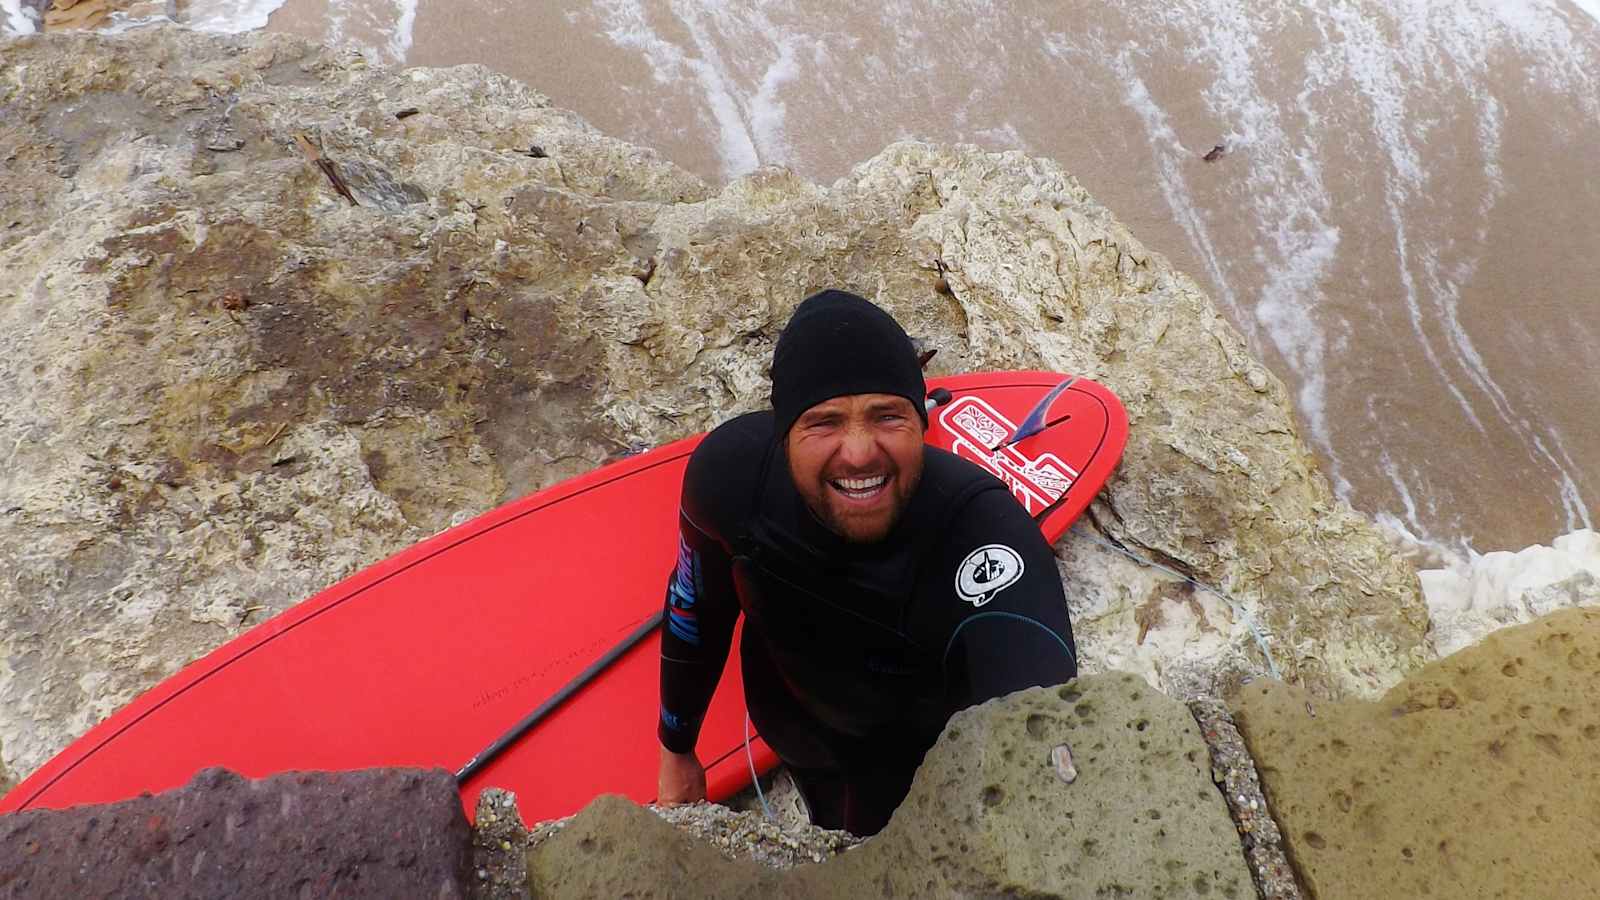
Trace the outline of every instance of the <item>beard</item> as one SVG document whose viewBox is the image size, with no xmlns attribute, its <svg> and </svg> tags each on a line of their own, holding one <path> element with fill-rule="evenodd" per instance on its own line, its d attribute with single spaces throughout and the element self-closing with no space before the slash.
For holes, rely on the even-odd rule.
<svg viewBox="0 0 1600 900">
<path fill-rule="evenodd" d="M 867 506 L 854 499 L 831 483 L 836 479 L 861 477 L 861 473 L 833 471 L 801 482 L 791 468 L 791 477 L 811 513 L 828 529 L 847 541 L 854 543 L 875 543 L 887 537 L 897 525 L 919 484 L 922 471 L 920 456 L 911 470 L 890 464 L 887 471 L 879 470 L 876 474 L 888 475 L 888 480 Z"/>
</svg>

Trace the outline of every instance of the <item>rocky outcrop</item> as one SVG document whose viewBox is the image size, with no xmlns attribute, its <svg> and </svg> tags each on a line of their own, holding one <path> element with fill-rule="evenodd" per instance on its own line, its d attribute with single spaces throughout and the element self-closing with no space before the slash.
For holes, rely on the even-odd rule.
<svg viewBox="0 0 1600 900">
<path fill-rule="evenodd" d="M 756 896 L 778 898 L 797 896 L 784 875 L 745 859 L 726 859 L 707 843 L 663 821 L 659 816 L 619 795 L 604 795 L 593 801 L 565 827 L 527 854 L 527 896 L 546 898 L 622 897 L 665 898 L 690 895 L 713 900 Z"/>
<path fill-rule="evenodd" d="M 0 815 L 0 897 L 63 898 L 142 896 L 173 898 L 394 897 L 467 898 L 470 830 L 460 806 L 453 777 L 444 770 L 378 769 L 340 773 L 294 772 L 251 781 L 222 769 L 207 769 L 181 789 L 111 804 Z"/>
<path fill-rule="evenodd" d="M 1283 386 L 1255 360 L 1193 282 L 1141 244 L 1057 165 L 1025 155 L 898 143 L 827 189 L 769 169 L 714 190 L 650 153 L 604 137 L 531 90 L 481 68 L 391 71 L 282 37 L 222 39 L 154 29 L 116 39 L 51 34 L 14 40 L 0 61 L 0 153 L 7 184 L 0 203 L 0 605 L 0 734 L 7 766 L 24 775 L 94 722 L 197 655 L 356 569 L 509 498 L 765 404 L 771 344 L 796 301 L 824 285 L 852 289 L 880 302 L 938 354 L 934 372 L 1036 367 L 1090 375 L 1118 392 L 1132 417 L 1133 433 L 1121 470 L 1059 555 L 1088 670 L 1126 668 L 1179 695 L 1210 689 L 1268 664 L 1321 695 L 1376 692 L 1423 661 L 1426 619 L 1413 575 L 1360 516 L 1335 500 L 1295 431 Z M 1163 563 L 1169 572 L 1139 567 L 1114 547 Z"/>
<path fill-rule="evenodd" d="M 618 815 L 635 823 L 624 828 L 624 835 L 636 830 L 644 844 L 664 843 L 683 848 L 683 858 L 701 857 L 707 847 L 726 860 L 754 864 L 768 870 L 785 870 L 834 857 L 865 840 L 846 832 L 813 827 L 807 819 L 787 820 L 708 802 L 662 807 L 638 807 L 619 797 L 602 797 L 595 803 L 614 811 L 597 817 L 604 823 Z M 481 794 L 475 811 L 473 843 L 475 896 L 489 900 L 511 900 L 530 897 L 528 870 L 529 852 L 575 823 L 577 816 L 539 823 L 530 831 L 521 823 L 514 794 L 489 787 Z M 679 833 L 675 836 L 635 813 L 645 809 Z M 717 869 L 705 872 L 708 889 L 714 890 L 711 880 Z"/>
<path fill-rule="evenodd" d="M 1600 715 L 1593 698 L 1600 674 L 1600 610 L 1570 608 L 1529 624 L 1494 632 L 1480 644 L 1424 668 L 1375 702 L 1325 703 L 1300 689 L 1276 683 L 1253 684 L 1242 694 L 1235 711 L 1297 871 L 1315 898 L 1478 897 L 1576 897 L 1600 895 L 1600 856 L 1593 847 L 1600 822 Z"/>
<path fill-rule="evenodd" d="M 1111 672 L 1058 687 L 1027 690 L 956 714 L 918 772 L 909 795 L 880 836 L 834 859 L 781 874 L 741 861 L 728 861 L 620 797 L 601 798 L 529 855 L 530 892 L 537 897 L 641 896 L 814 897 L 836 896 L 1219 897 L 1245 899 L 1255 892 L 1227 810 L 1212 780 L 1206 745 L 1184 704 L 1154 692 L 1137 676 Z"/>
</svg>

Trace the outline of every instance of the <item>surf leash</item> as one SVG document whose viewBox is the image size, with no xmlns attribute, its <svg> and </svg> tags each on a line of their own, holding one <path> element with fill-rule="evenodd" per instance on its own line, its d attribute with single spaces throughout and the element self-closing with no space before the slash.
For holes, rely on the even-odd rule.
<svg viewBox="0 0 1600 900">
<path fill-rule="evenodd" d="M 1122 555 L 1140 565 L 1160 571 L 1219 597 L 1228 604 L 1236 617 L 1244 623 L 1266 663 L 1269 675 L 1276 679 L 1283 680 L 1268 649 L 1268 636 L 1258 622 L 1237 600 L 1220 590 L 1197 580 L 1175 569 L 1145 558 L 1112 541 L 1095 535 L 1085 530 L 1077 530 L 1077 534 L 1100 546 Z"/>
<path fill-rule="evenodd" d="M 756 768 L 753 756 L 750 718 L 747 711 L 744 724 L 744 747 L 749 769 L 758 799 L 765 815 L 768 820 L 776 822 L 777 818 L 773 813 L 765 797 Z"/>
<path fill-rule="evenodd" d="M 630 649 L 658 628 L 663 622 L 665 614 L 664 608 L 650 617 L 619 643 L 614 646 L 501 736 L 473 757 L 455 773 L 457 785 L 463 784 L 529 731 Z"/>
</svg>

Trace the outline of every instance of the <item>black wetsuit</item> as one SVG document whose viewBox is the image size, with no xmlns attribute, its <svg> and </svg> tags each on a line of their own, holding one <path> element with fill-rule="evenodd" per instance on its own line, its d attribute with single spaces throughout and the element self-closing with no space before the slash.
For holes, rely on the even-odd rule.
<svg viewBox="0 0 1600 900">
<path fill-rule="evenodd" d="M 953 712 L 1021 688 L 1065 682 L 1076 674 L 1075 647 L 1053 556 L 1036 525 L 999 480 L 972 464 L 938 449 L 925 448 L 922 480 L 894 530 L 880 543 L 853 545 L 828 530 L 810 513 L 792 483 L 781 443 L 774 439 L 772 413 L 753 413 L 730 421 L 712 432 L 691 456 L 682 490 L 680 559 L 668 585 L 662 647 L 660 741 L 671 752 L 690 752 L 727 657 L 737 615 L 747 616 L 741 646 L 747 706 L 755 728 L 793 772 L 817 824 L 867 835 L 879 831 L 907 791 L 915 770 Z"/>
</svg>

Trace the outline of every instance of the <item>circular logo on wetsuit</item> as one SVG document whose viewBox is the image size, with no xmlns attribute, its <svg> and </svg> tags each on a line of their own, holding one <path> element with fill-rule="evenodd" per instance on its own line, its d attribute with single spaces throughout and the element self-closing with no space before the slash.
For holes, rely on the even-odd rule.
<svg viewBox="0 0 1600 900">
<path fill-rule="evenodd" d="M 982 606 L 988 602 L 999 592 L 1019 580 L 1024 571 L 1023 561 L 1018 553 L 1008 546 L 997 544 L 991 544 L 980 547 L 967 556 L 958 567 L 955 582 L 956 591 L 960 597 L 976 606 Z"/>
</svg>

